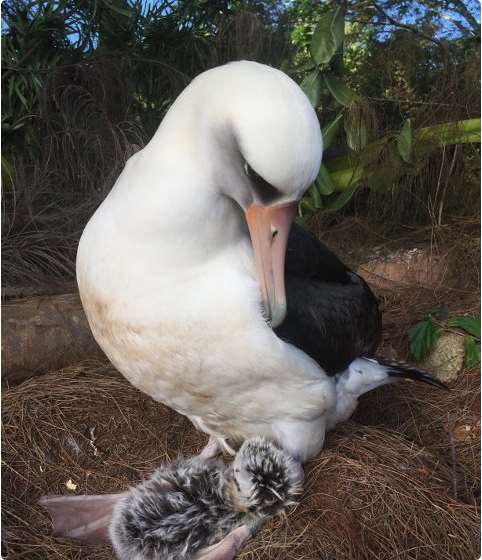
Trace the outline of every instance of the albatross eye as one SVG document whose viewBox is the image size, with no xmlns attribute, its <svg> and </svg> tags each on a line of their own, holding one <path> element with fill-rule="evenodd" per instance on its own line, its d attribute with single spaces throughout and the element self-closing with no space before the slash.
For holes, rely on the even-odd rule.
<svg viewBox="0 0 482 560">
<path fill-rule="evenodd" d="M 251 181 L 252 187 L 258 197 L 262 203 L 267 204 L 271 204 L 279 198 L 281 198 L 282 194 L 279 190 L 274 187 L 264 179 L 245 161 L 244 167 L 245 173 Z"/>
</svg>

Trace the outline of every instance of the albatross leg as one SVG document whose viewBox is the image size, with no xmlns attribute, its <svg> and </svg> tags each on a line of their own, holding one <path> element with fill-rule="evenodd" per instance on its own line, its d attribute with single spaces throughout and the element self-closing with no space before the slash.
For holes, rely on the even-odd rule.
<svg viewBox="0 0 482 560">
<path fill-rule="evenodd" d="M 235 455 L 236 453 L 234 449 L 227 443 L 225 439 L 219 438 L 214 436 L 210 436 L 209 441 L 200 453 L 198 457 L 202 459 L 207 460 L 214 458 L 221 453 L 225 452 L 230 455 Z"/>
<path fill-rule="evenodd" d="M 214 458 L 222 452 L 222 448 L 220 443 L 218 439 L 214 436 L 210 436 L 208 442 L 202 450 L 198 456 L 198 457 L 202 459 L 207 460 Z"/>
<path fill-rule="evenodd" d="M 233 560 L 253 534 L 252 530 L 246 525 L 242 525 L 232 531 L 218 543 L 202 550 L 195 556 L 195 560 Z"/>
</svg>

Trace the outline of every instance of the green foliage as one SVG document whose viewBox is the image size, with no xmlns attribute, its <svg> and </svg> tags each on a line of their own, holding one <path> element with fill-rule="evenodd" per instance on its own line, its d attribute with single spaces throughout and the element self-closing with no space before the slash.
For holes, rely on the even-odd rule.
<svg viewBox="0 0 482 560">
<path fill-rule="evenodd" d="M 417 133 L 417 140 L 434 144 L 438 146 L 444 146 L 456 144 L 473 143 L 481 143 L 481 123 L 480 118 L 473 118 L 460 121 L 454 121 L 441 124 L 420 129 Z"/>
<path fill-rule="evenodd" d="M 285 35 L 283 26 L 275 27 L 274 22 L 280 19 L 279 8 L 270 0 L 259 1 L 254 11 L 247 11 L 245 5 L 217 0 L 205 2 L 158 0 L 147 2 L 140 0 L 95 0 L 87 2 L 64 0 L 57 2 L 5 0 L 2 5 L 2 79 L 4 91 L 2 98 L 2 131 L 7 152 L 21 146 L 38 147 L 45 135 L 43 119 L 51 121 L 61 116 L 49 104 L 53 95 L 52 87 L 59 93 L 64 84 L 59 82 L 59 77 L 80 90 L 84 87 L 104 87 L 102 94 L 111 96 L 108 112 L 122 122 L 128 116 L 117 111 L 116 90 L 108 91 L 110 70 L 114 67 L 118 80 L 125 82 L 121 97 L 129 97 L 128 118 L 141 123 L 148 137 L 153 134 L 169 105 L 195 75 L 210 67 L 238 58 L 256 59 L 280 67 L 288 50 L 284 47 Z M 105 71 L 107 66 L 106 84 L 93 84 L 97 70 Z M 80 73 L 85 83 L 78 83 Z"/>
<path fill-rule="evenodd" d="M 335 191 L 336 187 L 331 178 L 330 174 L 323 163 L 322 163 L 317 177 L 315 181 L 315 185 L 320 194 L 327 196 L 331 194 Z"/>
<path fill-rule="evenodd" d="M 345 30 L 345 21 L 342 6 L 337 6 L 321 15 L 311 38 L 309 46 L 311 61 L 308 67 L 313 68 L 301 82 L 301 86 L 315 108 L 319 108 L 324 86 L 334 100 L 346 110 L 352 108 L 356 97 L 344 81 L 332 71 L 336 68 L 337 72 L 343 69 L 343 45 Z M 342 194 L 332 195 L 338 186 L 327 168 L 322 165 L 314 184 L 308 191 L 306 196 L 310 201 L 300 205 L 301 216 L 306 211 L 311 213 L 323 208 L 327 210 L 339 210 L 348 203 L 357 189 L 358 183 L 357 174 L 351 173 L 349 186 Z M 367 140 L 367 132 L 360 120 L 356 123 L 353 122 L 353 111 L 345 114 L 342 110 L 332 122 L 323 129 L 324 146 L 325 150 L 331 145 L 340 128 L 341 119 L 345 116 L 345 127 L 348 146 L 352 149 L 359 149 L 365 145 Z M 328 197 L 323 203 L 323 197 Z"/>
<path fill-rule="evenodd" d="M 385 197 L 373 216 L 387 223 L 386 213 L 399 214 L 404 210 L 407 223 L 415 215 L 426 215 L 440 189 L 440 203 L 463 216 L 479 191 L 480 153 L 474 142 L 480 142 L 479 95 L 479 32 L 473 9 L 464 9 L 463 3 L 431 0 L 377 0 L 376 4 L 369 2 L 246 0 L 231 2 L 224 0 L 101 0 L 83 1 L 3 0 L 2 11 L 3 244 L 6 280 L 12 283 L 41 274 L 64 276 L 67 268 L 72 276 L 76 242 L 86 220 L 109 190 L 127 158 L 150 138 L 174 99 L 193 77 L 206 69 L 236 59 L 251 59 L 281 68 L 300 82 L 323 123 L 324 159 L 318 177 L 299 207 L 302 216 L 336 209 L 351 213 L 379 195 Z M 431 170 L 429 166 L 440 158 L 443 147 L 445 169 Z M 452 20 L 442 23 L 441 10 L 450 9 Z M 450 169 L 457 173 L 457 181 L 450 180 Z M 353 204 L 354 194 L 363 191 Z"/>
<path fill-rule="evenodd" d="M 411 120 L 407 119 L 404 123 L 400 132 L 397 138 L 397 145 L 399 154 L 403 161 L 407 163 L 411 163 L 413 158 L 413 146 L 412 133 Z"/>
<path fill-rule="evenodd" d="M 326 86 L 331 94 L 338 103 L 346 107 L 350 105 L 353 101 L 355 97 L 353 93 L 345 83 L 339 78 L 331 72 L 327 72 L 323 74 L 323 78 Z"/>
<path fill-rule="evenodd" d="M 470 316 L 458 316 L 456 317 L 452 317 L 448 322 L 448 326 L 451 327 L 457 328 L 464 331 L 473 337 L 480 339 L 481 335 L 481 324 L 480 317 Z"/>
<path fill-rule="evenodd" d="M 426 319 L 418 323 L 409 329 L 408 334 L 410 346 L 410 350 L 412 354 L 418 362 L 424 358 L 434 346 L 438 339 L 442 331 L 435 323 L 430 316 Z"/>
<path fill-rule="evenodd" d="M 344 207 L 351 199 L 359 187 L 359 183 L 355 180 L 353 181 L 354 185 L 350 187 L 338 194 L 327 203 L 326 208 L 332 211 L 337 211 Z"/>
<path fill-rule="evenodd" d="M 318 209 L 322 208 L 321 196 L 317 187 L 316 184 L 313 184 L 308 191 L 308 195 L 311 199 L 312 206 L 314 209 Z"/>
<path fill-rule="evenodd" d="M 480 361 L 480 350 L 481 324 L 480 317 L 474 316 L 457 316 L 450 318 L 447 322 L 447 326 L 451 328 L 455 328 L 466 333 L 464 337 L 465 362 L 466 368 L 474 368 Z"/>
<path fill-rule="evenodd" d="M 301 84 L 301 87 L 308 98 L 313 107 L 318 108 L 321 97 L 322 89 L 322 77 L 320 72 L 316 67 L 304 78 Z"/>
<path fill-rule="evenodd" d="M 471 368 L 475 367 L 480 361 L 480 346 L 481 326 L 480 317 L 476 316 L 450 316 L 445 307 L 434 310 L 426 319 L 424 319 L 409 329 L 408 334 L 411 353 L 419 363 L 433 349 L 438 339 L 443 332 L 455 332 L 464 337 L 465 362 L 466 367 Z"/>
<path fill-rule="evenodd" d="M 332 122 L 331 122 L 322 129 L 323 148 L 325 152 L 331 145 L 339 129 L 340 123 L 343 118 L 343 113 L 339 113 Z"/>
<path fill-rule="evenodd" d="M 465 362 L 466 368 L 472 368 L 476 366 L 480 361 L 480 341 L 478 344 L 473 336 L 466 335 L 464 338 Z"/>
<path fill-rule="evenodd" d="M 1 159 L 1 169 L 2 185 L 4 189 L 9 188 L 13 185 L 14 171 L 13 167 L 6 157 L 5 158 L 2 154 Z"/>
<path fill-rule="evenodd" d="M 333 1 L 324 2 L 309 10 L 309 2 L 294 1 L 294 10 L 299 10 L 294 43 L 308 46 L 299 68 L 303 88 L 315 108 L 323 107 L 323 116 L 336 110 L 337 118 L 323 128 L 325 151 L 334 145 L 346 155 L 330 157 L 329 149 L 324 161 L 325 167 L 315 182 L 322 202 L 300 206 L 300 215 L 310 214 L 312 209 L 341 208 L 349 202 L 360 187 L 371 188 L 380 192 L 391 192 L 394 186 L 406 179 L 412 181 L 426 169 L 428 162 L 436 147 L 473 142 L 480 143 L 480 120 L 463 119 L 415 129 L 413 111 L 408 111 L 401 123 L 399 105 L 394 103 L 393 128 L 373 141 L 374 126 L 370 103 L 351 82 L 361 84 L 368 95 L 376 96 L 397 95 L 409 97 L 414 90 L 427 95 L 432 87 L 433 77 L 455 52 L 454 45 L 436 38 L 434 29 L 426 22 L 441 21 L 433 3 L 428 0 L 422 2 L 423 8 L 417 10 L 413 1 L 379 0 L 375 7 L 362 2 L 341 4 Z M 407 53 L 401 70 L 393 53 L 383 53 L 384 46 L 392 43 L 380 37 L 380 24 L 393 26 L 393 47 L 399 58 Z M 470 10 L 464 10 L 459 5 L 451 7 L 457 14 L 458 32 L 475 31 Z M 400 78 L 406 90 L 401 94 L 393 93 L 380 81 L 386 76 L 383 67 L 393 65 L 394 85 Z M 375 75 L 362 66 L 379 55 L 382 68 Z M 348 192 L 334 202 L 333 189 Z M 359 19 L 367 20 L 368 25 L 359 25 Z M 410 13 L 411 22 L 405 21 Z M 339 126 L 343 118 L 343 129 Z M 312 199 L 311 191 L 306 195 Z"/>
<path fill-rule="evenodd" d="M 343 11 L 341 5 L 339 7 L 322 15 L 314 32 L 310 45 L 310 51 L 312 59 L 318 65 L 324 65 L 329 63 L 332 58 L 342 45 L 344 38 L 344 27 L 345 25 Z"/>
<path fill-rule="evenodd" d="M 390 169 L 382 169 L 385 176 L 390 172 L 398 171 L 398 177 L 402 174 L 403 170 L 394 159 L 393 155 L 396 151 L 399 161 L 403 161 L 400 156 L 400 136 L 391 134 L 365 145 L 363 151 L 359 154 L 353 154 L 328 160 L 326 164 L 339 191 L 353 185 L 353 176 L 358 180 L 365 178 L 372 182 L 380 170 L 379 162 L 382 151 L 389 152 L 391 158 Z M 409 151 L 407 144 L 402 147 L 406 156 L 414 157 L 418 155 L 421 160 L 436 147 L 469 142 L 480 142 L 480 133 L 475 132 L 480 129 L 480 119 L 471 119 L 467 121 L 446 123 L 432 127 L 426 127 L 415 132 L 414 136 L 417 140 L 430 138 L 430 143 L 418 143 L 416 150 L 413 146 Z M 396 140 L 396 150 L 390 150 Z M 416 174 L 417 170 L 415 163 L 412 169 Z"/>
</svg>

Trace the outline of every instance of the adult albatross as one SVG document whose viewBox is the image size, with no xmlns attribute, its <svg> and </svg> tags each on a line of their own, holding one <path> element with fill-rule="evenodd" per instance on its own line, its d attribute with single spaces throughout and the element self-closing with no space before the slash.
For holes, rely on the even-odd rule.
<svg viewBox="0 0 482 560">
<path fill-rule="evenodd" d="M 317 116 L 301 89 L 283 72 L 254 62 L 240 61 L 209 70 L 196 78 L 175 101 L 149 144 L 129 159 L 117 182 L 85 228 L 78 248 L 77 275 L 80 294 L 94 337 L 116 368 L 137 388 L 191 419 L 195 426 L 211 436 L 206 455 L 258 435 L 275 440 L 301 462 L 320 452 L 326 431 L 352 413 L 360 394 L 403 375 L 436 383 L 427 374 L 370 359 L 380 339 L 381 322 L 377 302 L 367 285 L 305 231 L 295 226 L 288 237 L 298 201 L 317 175 L 322 153 L 322 141 Z M 284 267 L 287 247 L 286 290 Z"/>
<path fill-rule="evenodd" d="M 403 376 L 437 384 L 427 373 L 372 358 L 380 339 L 381 323 L 377 302 L 367 285 L 315 239 L 295 225 L 290 231 L 297 202 L 315 178 L 320 165 L 322 142 L 317 116 L 300 88 L 282 72 L 254 62 L 236 62 L 207 71 L 195 79 L 173 104 L 150 143 L 128 161 L 115 186 L 89 222 L 81 238 L 77 260 L 77 276 L 82 301 L 94 336 L 117 369 L 136 387 L 188 417 L 201 430 L 210 435 L 210 441 L 200 456 L 207 461 L 221 449 L 259 435 L 276 441 L 301 463 L 322 449 L 326 430 L 350 416 L 361 393 Z M 54 516 L 56 533 L 91 542 L 105 536 L 118 495 L 47 497 L 41 501 Z M 231 560 L 257 528 L 244 523 L 215 544 L 192 555 L 187 549 L 182 557 L 200 560 Z M 244 472 L 238 490 L 252 489 L 255 472 Z M 141 552 L 134 558 L 146 560 L 152 556 Z M 131 553 L 120 558 L 133 560 Z"/>
</svg>

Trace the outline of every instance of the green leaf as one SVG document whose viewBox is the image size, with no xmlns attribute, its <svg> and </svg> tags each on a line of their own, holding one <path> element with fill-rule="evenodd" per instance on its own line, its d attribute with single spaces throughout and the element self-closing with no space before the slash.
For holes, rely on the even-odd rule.
<svg viewBox="0 0 482 560">
<path fill-rule="evenodd" d="M 468 368 L 472 368 L 476 366 L 480 361 L 480 345 L 472 336 L 466 335 L 464 338 L 465 362 L 465 366 Z"/>
<path fill-rule="evenodd" d="M 344 39 L 344 17 L 342 8 L 340 5 L 336 10 L 328 12 L 322 15 L 314 32 L 310 45 L 310 50 L 312 58 L 318 65 L 323 64 L 327 64 L 338 50 L 342 44 Z"/>
<path fill-rule="evenodd" d="M 323 205 L 322 204 L 321 197 L 319 192 L 314 183 L 309 189 L 307 193 L 311 196 L 311 200 L 313 205 L 315 209 L 321 209 Z"/>
<path fill-rule="evenodd" d="M 316 63 L 312 60 L 310 60 L 304 64 L 300 65 L 302 66 L 297 67 L 297 71 L 302 72 L 312 71 L 313 70 L 317 68 L 317 67 Z"/>
<path fill-rule="evenodd" d="M 360 158 L 355 171 L 353 168 L 353 153 L 328 160 L 325 160 L 325 164 L 331 175 L 332 179 L 339 190 L 346 188 L 350 181 L 350 179 L 353 175 L 357 176 L 357 181 L 368 174 L 374 171 L 367 166 L 374 164 L 377 165 L 377 174 L 380 167 L 377 163 L 378 155 L 385 146 L 392 147 L 391 139 L 389 136 L 385 136 L 367 145 L 360 154 Z M 471 119 L 466 121 L 461 121 L 458 123 L 446 123 L 432 127 L 421 129 L 416 134 L 417 141 L 423 140 L 426 147 L 429 142 L 440 145 L 449 145 L 461 142 L 480 142 L 480 132 L 477 138 L 470 136 L 480 129 L 480 119 Z M 462 135 L 453 135 L 449 138 L 445 136 L 444 143 L 438 136 L 438 132 L 442 126 L 448 130 L 452 130 L 454 124 L 459 124 L 459 128 L 465 131 L 466 136 L 462 138 Z M 398 150 L 393 146 L 397 160 L 399 161 Z M 397 169 L 403 170 L 401 166 L 397 166 Z"/>
<path fill-rule="evenodd" d="M 37 91 L 37 93 L 41 91 L 42 90 L 44 86 L 42 82 L 38 76 L 32 75 L 31 77 L 33 85 Z"/>
<path fill-rule="evenodd" d="M 480 317 L 474 316 L 458 316 L 450 319 L 447 326 L 458 328 L 463 330 L 472 336 L 480 339 L 481 335 L 481 326 Z"/>
<path fill-rule="evenodd" d="M 440 146 L 445 145 L 449 145 L 461 143 L 480 143 L 481 139 L 480 128 L 481 130 L 481 120 L 479 118 L 460 121 L 448 122 L 420 129 L 416 132 L 417 139 L 433 143 Z"/>
<path fill-rule="evenodd" d="M 344 74 L 345 70 L 344 59 L 344 51 L 343 46 L 335 53 L 330 62 L 330 67 L 336 75 L 340 76 Z"/>
<path fill-rule="evenodd" d="M 397 145 L 400 156 L 404 162 L 409 163 L 413 160 L 413 150 L 412 133 L 411 120 L 407 119 L 404 123 L 400 132 L 397 137 Z"/>
<path fill-rule="evenodd" d="M 418 323 L 409 329 L 408 332 L 410 350 L 412 354 L 418 362 L 421 361 L 434 346 L 441 333 L 441 329 L 436 325 L 430 317 L 425 320 Z"/>
<path fill-rule="evenodd" d="M 4 155 L 1 155 L 1 170 L 3 186 L 9 186 L 13 184 L 14 169 L 11 163 L 7 159 Z"/>
<path fill-rule="evenodd" d="M 316 213 L 316 209 L 313 205 L 310 199 L 306 196 L 304 196 L 301 200 L 299 205 L 299 209 L 301 214 L 303 217 L 306 213 L 311 214 Z"/>
<path fill-rule="evenodd" d="M 354 92 L 340 79 L 330 72 L 323 73 L 323 78 L 326 86 L 336 101 L 342 105 L 347 106 L 352 103 L 355 98 Z"/>
<path fill-rule="evenodd" d="M 343 190 L 343 191 L 352 187 L 360 181 L 364 176 L 364 169 L 362 165 L 358 162 L 353 166 L 348 168 L 337 170 L 333 170 L 327 167 L 330 173 L 331 179 L 335 185 L 336 190 Z"/>
<path fill-rule="evenodd" d="M 329 148 L 331 144 L 339 129 L 340 122 L 343 117 L 343 113 L 339 113 L 332 122 L 327 125 L 322 129 L 323 148 L 325 150 Z"/>
<path fill-rule="evenodd" d="M 359 186 L 359 184 L 355 184 L 354 186 L 343 191 L 337 198 L 327 205 L 327 209 L 330 210 L 335 211 L 339 210 L 345 206 L 349 202 Z"/>
<path fill-rule="evenodd" d="M 321 195 L 329 195 L 333 193 L 336 187 L 331 178 L 330 174 L 326 168 L 322 163 L 317 177 L 315 181 L 316 188 Z"/>
<path fill-rule="evenodd" d="M 319 70 L 315 69 L 314 71 L 309 73 L 304 79 L 301 84 L 301 88 L 307 96 L 311 103 L 314 108 L 317 108 L 320 101 L 321 96 L 322 86 L 321 74 Z"/>
<path fill-rule="evenodd" d="M 15 92 L 19 98 L 24 107 L 28 110 L 29 108 L 28 102 L 24 96 L 21 91 L 18 83 L 15 83 Z"/>
</svg>

